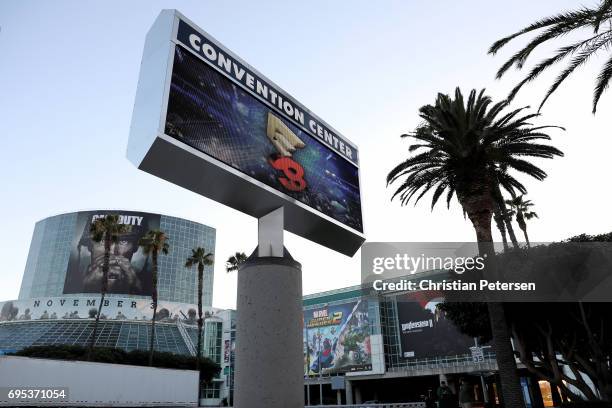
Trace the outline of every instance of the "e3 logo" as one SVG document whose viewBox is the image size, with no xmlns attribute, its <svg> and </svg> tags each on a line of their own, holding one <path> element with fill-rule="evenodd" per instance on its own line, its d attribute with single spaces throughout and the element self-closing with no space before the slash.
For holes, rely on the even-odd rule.
<svg viewBox="0 0 612 408">
<path fill-rule="evenodd" d="M 279 180 L 285 189 L 292 191 L 297 192 L 304 190 L 306 188 L 307 184 L 303 177 L 304 175 L 304 170 L 300 164 L 288 157 L 282 157 L 275 160 L 271 160 L 270 163 L 275 169 L 283 171 L 283 172 L 286 177 L 279 177 Z"/>
<path fill-rule="evenodd" d="M 285 189 L 296 192 L 300 192 L 306 188 L 307 184 L 304 178 L 304 170 L 302 166 L 291 158 L 293 152 L 297 150 L 305 147 L 305 145 L 289 127 L 277 117 L 268 111 L 267 135 L 281 157 L 269 159 L 273 168 L 283 171 L 285 177 L 279 177 L 279 181 Z"/>
</svg>

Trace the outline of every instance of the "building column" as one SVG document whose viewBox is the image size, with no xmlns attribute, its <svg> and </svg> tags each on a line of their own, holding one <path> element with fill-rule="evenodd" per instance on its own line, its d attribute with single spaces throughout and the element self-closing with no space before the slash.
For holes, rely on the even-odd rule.
<svg viewBox="0 0 612 408">
<path fill-rule="evenodd" d="M 320 378 L 319 379 L 319 405 L 323 405 L 323 385 Z"/>
<path fill-rule="evenodd" d="M 303 365 L 302 296 L 301 266 L 285 250 L 284 257 L 270 256 L 250 257 L 240 268 L 238 274 L 235 371 L 235 393 L 234 400 L 236 408 L 304 408 L 304 369 Z"/>
<path fill-rule="evenodd" d="M 362 402 L 362 398 L 360 390 L 360 388 L 356 386 L 354 387 L 355 397 L 355 404 L 361 404 Z"/>
<path fill-rule="evenodd" d="M 350 405 L 354 404 L 353 399 L 352 381 L 345 378 L 345 386 L 346 404 Z"/>
</svg>

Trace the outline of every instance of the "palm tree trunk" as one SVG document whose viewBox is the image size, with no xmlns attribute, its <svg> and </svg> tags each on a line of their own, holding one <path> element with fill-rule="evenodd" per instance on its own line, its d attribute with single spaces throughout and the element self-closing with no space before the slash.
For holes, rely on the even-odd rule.
<svg viewBox="0 0 612 408">
<path fill-rule="evenodd" d="M 523 232 L 526 241 L 528 249 L 530 246 L 526 230 L 527 228 L 525 220 L 522 211 L 519 209 L 517 209 L 516 214 L 516 220 L 519 227 Z"/>
<path fill-rule="evenodd" d="M 101 296 L 100 302 L 96 316 L 92 335 L 89 346 L 87 356 L 87 361 L 91 361 L 94 346 L 96 341 L 99 321 L 102 307 L 105 297 L 105 291 L 102 291 Z"/>
<path fill-rule="evenodd" d="M 511 218 L 508 214 L 507 208 L 506 208 L 504 204 L 504 211 L 505 215 L 504 217 L 509 237 L 510 237 L 514 247 L 519 249 L 519 244 L 514 231 Z"/>
<path fill-rule="evenodd" d="M 157 256 L 157 252 L 153 250 L 152 255 L 152 284 L 153 288 L 152 292 L 153 314 L 152 318 L 150 343 L 149 358 L 149 366 L 153 366 L 153 360 L 155 337 L 155 329 L 157 306 L 158 306 L 157 297 L 157 273 L 158 265 Z"/>
<path fill-rule="evenodd" d="M 87 354 L 87 361 L 91 361 L 92 356 L 95 345 L 97 338 L 98 327 L 102 309 L 104 302 L 105 297 L 108 287 L 108 276 L 110 260 L 111 238 L 109 234 L 105 232 L 104 241 L 104 248 L 105 248 L 103 261 L 102 272 L 103 272 L 101 286 L 101 297 L 100 302 L 96 316 L 94 324 L 93 332 L 91 337 L 89 346 Z"/>
<path fill-rule="evenodd" d="M 198 266 L 198 327 L 198 331 L 197 352 L 196 367 L 198 374 L 198 406 L 201 395 L 201 382 L 200 363 L 202 344 L 202 329 L 203 325 L 202 312 L 202 302 L 203 280 L 204 263 L 199 263 Z"/>
<path fill-rule="evenodd" d="M 515 358 L 510 339 L 510 334 L 505 315 L 503 304 L 496 302 L 487 303 L 494 345 L 500 378 L 504 408 L 525 408 Z M 495 255 L 493 244 L 491 225 L 491 220 L 495 203 L 489 184 L 483 183 L 474 183 L 468 191 L 458 192 L 458 198 L 473 225 L 476 233 L 480 256 L 487 256 L 487 269 L 495 265 Z"/>
<path fill-rule="evenodd" d="M 154 344 L 155 342 L 155 325 L 156 321 L 157 303 L 155 300 L 153 303 L 153 315 L 151 327 L 151 337 L 150 341 L 149 358 L 149 363 L 148 361 L 149 366 L 152 366 L 153 364 Z"/>
<path fill-rule="evenodd" d="M 517 368 L 514 352 L 510 340 L 510 335 L 504 311 L 503 303 L 495 302 L 490 302 L 487 304 L 489 313 L 489 319 L 493 336 L 493 342 L 500 378 L 503 401 L 503 406 L 507 408 L 524 408 L 524 403 Z"/>
<path fill-rule="evenodd" d="M 505 222 L 503 217 L 497 210 L 494 215 L 494 219 L 497 227 L 500 233 L 502 239 L 504 251 L 508 251 L 508 243 L 506 233 Z"/>
<path fill-rule="evenodd" d="M 518 241 L 515 234 L 507 208 L 500 189 L 499 184 L 496 184 L 493 190 L 494 198 L 505 223 L 508 234 L 514 247 L 517 248 L 519 247 Z"/>
<path fill-rule="evenodd" d="M 530 248 L 530 243 L 527 232 L 527 228 L 523 229 L 522 229 L 526 242 L 528 248 Z"/>
</svg>

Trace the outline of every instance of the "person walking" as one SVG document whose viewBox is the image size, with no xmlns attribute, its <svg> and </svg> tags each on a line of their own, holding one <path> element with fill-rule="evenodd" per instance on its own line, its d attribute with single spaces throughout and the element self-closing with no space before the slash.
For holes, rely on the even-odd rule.
<svg viewBox="0 0 612 408">
<path fill-rule="evenodd" d="M 440 386 L 437 391 L 438 401 L 439 403 L 438 408 L 455 408 L 456 403 L 453 403 L 454 395 L 452 391 L 445 381 L 441 381 Z"/>
</svg>

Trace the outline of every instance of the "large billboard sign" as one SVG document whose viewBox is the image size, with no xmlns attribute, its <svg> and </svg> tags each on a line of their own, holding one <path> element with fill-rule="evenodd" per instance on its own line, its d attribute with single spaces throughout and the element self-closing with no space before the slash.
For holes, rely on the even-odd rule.
<svg viewBox="0 0 612 408">
<path fill-rule="evenodd" d="M 445 300 L 441 297 L 432 297 L 426 292 L 401 295 L 396 297 L 402 356 L 407 359 L 457 355 L 470 353 L 470 347 L 474 346 L 474 339 L 459 332 L 451 320 L 447 318 L 444 312 L 437 308 L 438 304 Z"/>
<path fill-rule="evenodd" d="M 304 346 L 305 350 L 304 367 L 306 376 L 327 375 L 334 373 L 358 371 L 368 371 L 372 369 L 372 355 L 367 300 L 360 300 L 334 305 L 330 305 L 314 309 L 304 310 Z"/>
<path fill-rule="evenodd" d="M 96 242 L 91 239 L 90 226 L 96 220 L 110 214 L 115 214 L 119 216 L 119 222 L 127 226 L 128 231 L 118 237 L 117 242 L 111 245 L 108 279 L 108 293 L 150 296 L 152 292 L 152 266 L 150 260 L 143 253 L 138 244 L 139 239 L 152 229 L 159 229 L 160 223 L 160 215 L 147 213 L 124 211 L 86 211 L 78 213 L 68 264 L 63 293 L 67 294 L 80 293 L 100 293 L 103 275 L 102 270 L 104 258 L 104 242 Z"/>
<path fill-rule="evenodd" d="M 128 146 L 128 157 L 141 169 L 253 216 L 260 217 L 282 206 L 285 210 L 285 228 L 289 231 L 348 255 L 353 255 L 364 241 L 359 175 L 359 159 L 357 147 L 281 89 L 175 10 L 165 10 L 160 15 L 147 36 Z"/>
<path fill-rule="evenodd" d="M 0 302 L 0 322 L 43 320 L 72 320 L 95 319 L 101 296 L 74 295 L 76 296 L 50 297 L 38 298 Z M 151 320 L 153 312 L 151 299 L 138 299 L 126 297 L 114 296 L 105 298 L 101 316 L 101 320 L 114 320 L 147 321 Z M 160 301 L 158 305 L 156 321 L 164 323 L 170 323 L 179 321 L 185 324 L 197 325 L 197 313 L 194 305 L 181 303 Z M 206 317 L 218 315 L 220 309 L 206 308 L 204 313 Z"/>
</svg>

